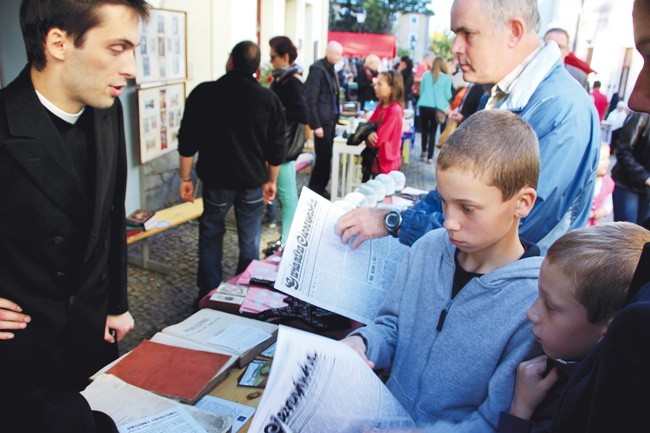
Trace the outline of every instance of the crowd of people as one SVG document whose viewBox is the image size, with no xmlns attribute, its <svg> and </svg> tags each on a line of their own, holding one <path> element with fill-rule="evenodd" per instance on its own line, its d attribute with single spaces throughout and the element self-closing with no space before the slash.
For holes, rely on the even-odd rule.
<svg viewBox="0 0 650 433">
<path fill-rule="evenodd" d="M 444 58 L 426 55 L 416 67 L 408 56 L 383 69 L 377 56 L 368 56 L 356 75 L 358 101 L 377 101 L 367 120 L 378 124 L 365 143 L 377 156 L 372 176 L 401 167 L 402 121 L 405 107 L 414 106 L 420 117 L 422 158 L 432 165 L 437 127 L 453 121 L 458 127 L 442 146 L 435 164 L 438 185 L 388 229 L 385 208 L 358 208 L 343 215 L 335 226 L 342 242 L 355 248 L 369 239 L 391 235 L 410 246 L 375 320 L 342 339 L 371 367 L 390 371 L 386 385 L 424 432 L 645 432 L 650 385 L 650 303 L 650 235 L 649 226 L 650 156 L 650 66 L 644 64 L 627 104 L 602 100 L 597 80 L 589 94 L 578 73 L 567 65 L 569 38 L 565 30 L 554 28 L 541 41 L 537 0 L 454 0 L 451 11 L 453 70 Z M 19 14 L 29 62 L 19 76 L 0 92 L 0 188 L 11 205 L 1 207 L 0 274 L 0 426 L 7 432 L 118 432 L 109 416 L 92 410 L 79 392 L 94 372 L 117 357 L 117 343 L 134 327 L 127 300 L 125 223 L 126 153 L 120 94 L 136 71 L 133 53 L 139 43 L 139 21 L 148 17 L 149 6 L 142 0 L 23 0 Z M 196 86 L 187 98 L 179 134 L 180 198 L 193 201 L 196 177 L 201 180 L 204 211 L 199 223 L 198 301 L 223 281 L 222 256 L 226 214 L 234 206 L 239 246 L 238 273 L 259 257 L 264 206 L 278 196 L 282 207 L 282 243 L 286 241 L 298 200 L 294 164 L 311 132 L 316 156 L 308 186 L 327 199 L 334 137 L 341 110 L 342 80 L 335 67 L 344 53 L 340 42 L 328 42 L 324 57 L 310 66 L 306 79 L 296 62 L 297 48 L 288 36 L 268 40 L 273 74 L 271 89 L 265 89 L 254 76 L 261 63 L 261 48 L 252 41 L 240 41 L 230 51 L 223 77 Z M 637 49 L 648 58 L 650 4 L 635 0 L 633 16 Z M 602 141 L 601 121 L 615 127 L 610 144 Z M 604 224 L 600 221 L 612 209 L 616 222 Z M 609 149 L 617 159 L 609 177 Z"/>
</svg>

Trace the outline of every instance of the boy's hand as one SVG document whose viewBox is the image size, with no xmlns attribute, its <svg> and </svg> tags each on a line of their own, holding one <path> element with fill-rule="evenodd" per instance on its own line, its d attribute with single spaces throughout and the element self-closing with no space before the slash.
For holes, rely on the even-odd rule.
<svg viewBox="0 0 650 433">
<path fill-rule="evenodd" d="M 516 373 L 516 379 L 514 395 L 509 412 L 510 414 L 522 419 L 529 420 L 536 407 L 540 404 L 559 377 L 557 370 L 554 368 L 544 377 L 542 376 L 546 368 L 548 356 L 542 355 L 519 364 Z"/>
<path fill-rule="evenodd" d="M 356 248 L 365 240 L 387 236 L 388 232 L 384 224 L 385 215 L 390 211 L 386 209 L 361 207 L 353 210 L 343 215 L 339 220 L 336 227 L 336 233 L 342 238 L 342 242 L 346 244 L 352 237 L 357 236 L 352 245 L 352 249 Z"/>
<path fill-rule="evenodd" d="M 363 361 L 372 369 L 374 369 L 374 363 L 367 359 L 366 354 L 365 355 L 366 348 L 365 344 L 363 340 L 360 336 L 357 335 L 353 336 L 347 337 L 340 341 L 347 345 L 360 355 Z"/>
</svg>

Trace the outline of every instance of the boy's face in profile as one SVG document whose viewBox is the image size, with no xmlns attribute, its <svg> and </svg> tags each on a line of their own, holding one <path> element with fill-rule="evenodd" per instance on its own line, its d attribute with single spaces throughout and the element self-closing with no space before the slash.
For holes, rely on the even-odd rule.
<svg viewBox="0 0 650 433">
<path fill-rule="evenodd" d="M 533 325 L 532 330 L 547 356 L 554 359 L 573 360 L 580 360 L 594 347 L 606 331 L 608 322 L 599 324 L 593 324 L 588 321 L 586 308 L 574 297 L 574 291 L 567 276 L 556 266 L 545 258 L 541 267 L 538 286 L 539 292 L 538 297 L 532 306 L 527 310 L 527 316 Z"/>
<path fill-rule="evenodd" d="M 504 202 L 502 192 L 496 187 L 487 185 L 484 180 L 467 171 L 453 168 L 443 170 L 437 169 L 437 189 L 442 199 L 443 210 L 445 218 L 444 225 L 453 244 L 464 253 L 474 253 L 489 254 L 493 252 L 498 254 L 500 246 L 506 243 L 512 242 L 512 238 L 507 235 L 517 231 L 518 223 L 516 216 L 517 203 L 519 199 L 518 194 Z"/>
</svg>

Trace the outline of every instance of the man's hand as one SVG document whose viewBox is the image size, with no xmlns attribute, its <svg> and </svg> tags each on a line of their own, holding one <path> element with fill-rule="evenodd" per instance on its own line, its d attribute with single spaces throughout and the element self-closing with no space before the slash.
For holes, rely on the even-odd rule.
<svg viewBox="0 0 650 433">
<path fill-rule="evenodd" d="M 370 368 L 374 368 L 374 363 L 369 360 L 368 359 L 365 353 L 366 349 L 365 343 L 361 337 L 357 335 L 353 336 L 347 337 L 340 341 L 350 347 L 359 354 L 362 359 Z"/>
<path fill-rule="evenodd" d="M 452 120 L 456 121 L 459 125 L 461 123 L 463 119 L 463 115 L 457 110 L 459 109 L 454 109 L 449 115 L 449 119 Z"/>
<path fill-rule="evenodd" d="M 194 199 L 194 186 L 192 181 L 181 181 L 180 186 L 180 196 L 184 201 L 191 202 L 193 203 Z"/>
<path fill-rule="evenodd" d="M 339 220 L 336 227 L 336 233 L 341 236 L 343 243 L 347 244 L 352 237 L 357 236 L 351 247 L 354 249 L 366 240 L 376 238 L 387 236 L 388 232 L 385 226 L 384 221 L 386 214 L 390 211 L 386 209 L 361 207 L 346 213 Z"/>
<path fill-rule="evenodd" d="M 509 412 L 512 415 L 525 420 L 529 420 L 537 406 L 541 403 L 548 393 L 559 377 L 558 373 L 554 367 L 544 378 L 542 375 L 545 371 L 548 359 L 546 355 L 542 355 L 519 364 L 516 371 L 516 378 L 515 389 Z"/>
<path fill-rule="evenodd" d="M 107 318 L 105 328 L 105 334 L 104 338 L 107 343 L 116 343 L 115 338 L 111 335 L 111 331 L 115 331 L 118 342 L 123 340 L 127 333 L 134 328 L 134 319 L 128 311 L 119 315 L 108 315 Z"/>
<path fill-rule="evenodd" d="M 14 332 L 5 332 L 8 330 L 18 330 L 26 328 L 27 324 L 31 321 L 31 317 L 22 313 L 21 307 L 12 301 L 2 298 L 0 298 L 0 340 L 6 340 L 14 338 Z"/>
<path fill-rule="evenodd" d="M 267 204 L 275 198 L 277 189 L 276 188 L 276 182 L 268 181 L 263 186 L 263 194 L 264 200 Z"/>
<path fill-rule="evenodd" d="M 371 147 L 376 147 L 377 145 L 378 140 L 378 136 L 376 132 L 372 132 L 368 137 L 366 140 L 366 143 Z"/>
<path fill-rule="evenodd" d="M 316 128 L 318 129 L 313 130 L 314 135 L 319 138 L 323 138 L 324 136 L 324 132 L 322 127 Z"/>
</svg>

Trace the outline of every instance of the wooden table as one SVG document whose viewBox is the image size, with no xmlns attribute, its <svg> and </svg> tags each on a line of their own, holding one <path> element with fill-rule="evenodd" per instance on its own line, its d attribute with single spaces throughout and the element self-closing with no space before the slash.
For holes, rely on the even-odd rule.
<svg viewBox="0 0 650 433">
<path fill-rule="evenodd" d="M 363 143 L 358 146 L 347 146 L 347 139 L 340 137 L 336 137 L 333 144 L 332 159 L 331 186 L 331 201 L 343 198 L 348 193 L 361 184 L 362 175 L 361 170 L 361 152 L 367 146 Z"/>
<path fill-rule="evenodd" d="M 201 216 L 203 212 L 203 203 L 202 198 L 198 198 L 191 202 L 185 202 L 156 212 L 156 218 L 160 221 L 157 226 L 149 230 L 143 231 L 127 238 L 127 246 L 139 241 L 143 241 L 142 251 L 141 255 L 128 254 L 128 262 L 149 269 L 163 273 L 170 273 L 170 267 L 151 260 L 148 238 L 156 234 L 197 218 Z"/>
</svg>

